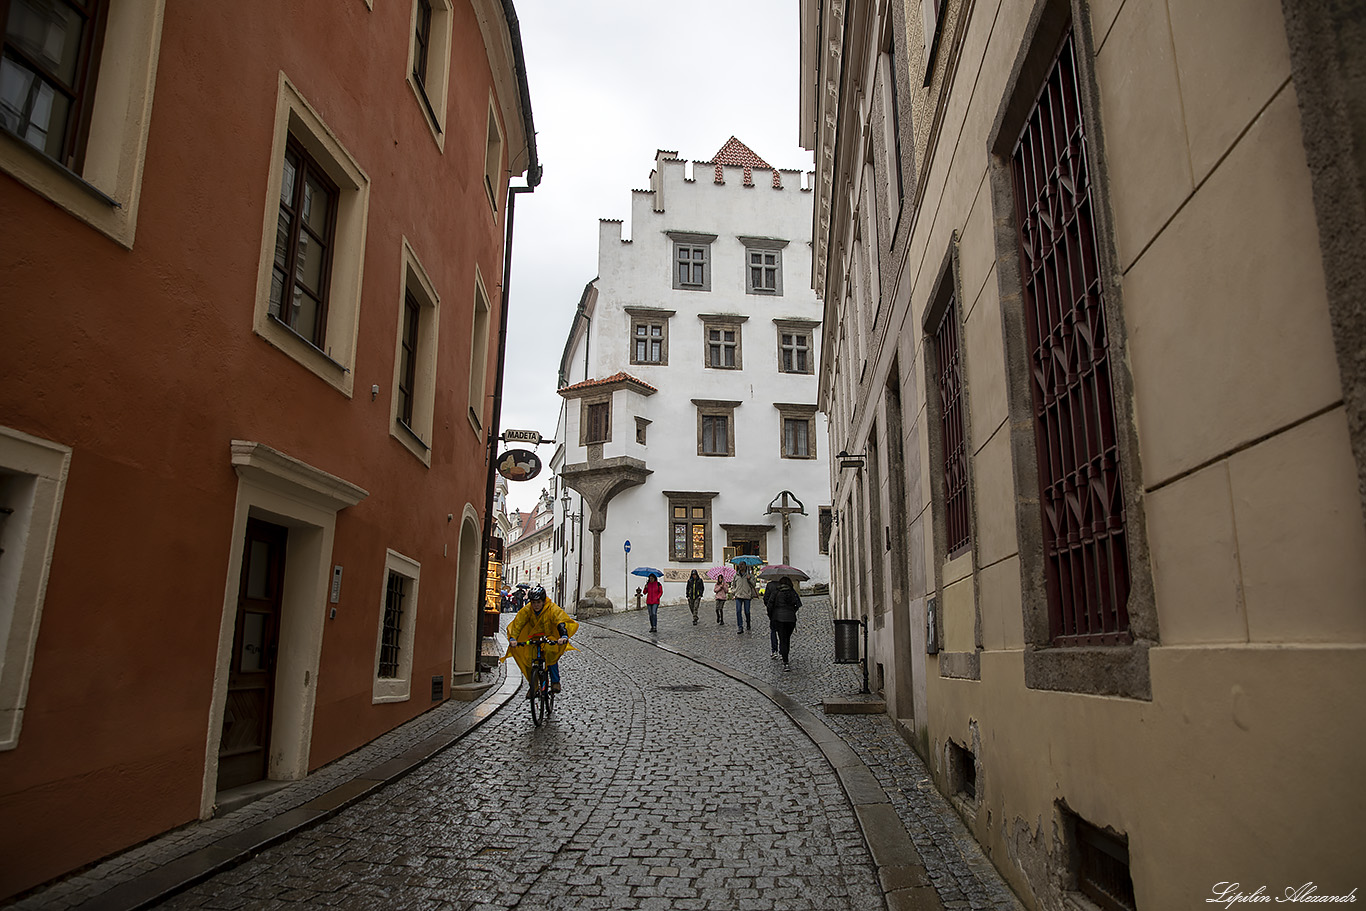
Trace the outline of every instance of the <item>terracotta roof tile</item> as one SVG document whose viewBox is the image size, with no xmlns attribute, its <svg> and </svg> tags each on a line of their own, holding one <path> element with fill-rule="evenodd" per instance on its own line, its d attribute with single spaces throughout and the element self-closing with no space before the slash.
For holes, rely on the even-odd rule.
<svg viewBox="0 0 1366 911">
<path fill-rule="evenodd" d="M 560 390 L 561 393 L 617 383 L 622 382 L 629 382 L 648 389 L 651 393 L 659 391 L 649 384 L 624 372 L 618 372 L 612 376 L 601 379 L 589 379 L 570 386 L 564 387 Z"/>
<path fill-rule="evenodd" d="M 717 165 L 727 165 L 743 167 L 747 169 L 753 168 L 772 169 L 770 165 L 734 136 L 732 136 L 713 157 L 712 161 Z"/>
</svg>

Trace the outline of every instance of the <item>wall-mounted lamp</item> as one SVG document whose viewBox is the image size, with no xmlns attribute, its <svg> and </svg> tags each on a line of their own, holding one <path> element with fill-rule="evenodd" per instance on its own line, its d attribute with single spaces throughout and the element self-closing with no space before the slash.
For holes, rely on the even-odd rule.
<svg viewBox="0 0 1366 911">
<path fill-rule="evenodd" d="M 836 456 L 840 470 L 851 468 L 862 469 L 866 460 L 866 455 L 860 454 L 850 454 L 842 449 Z"/>
</svg>

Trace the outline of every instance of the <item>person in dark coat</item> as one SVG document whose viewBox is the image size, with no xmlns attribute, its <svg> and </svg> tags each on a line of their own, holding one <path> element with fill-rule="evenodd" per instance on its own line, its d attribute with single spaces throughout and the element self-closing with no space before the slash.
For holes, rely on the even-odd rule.
<svg viewBox="0 0 1366 911">
<path fill-rule="evenodd" d="M 790 578 L 782 577 L 769 584 L 764 592 L 764 601 L 771 621 L 777 632 L 779 644 L 779 651 L 786 671 L 790 668 L 789 660 L 790 640 L 796 624 L 797 612 L 801 605 L 800 598 L 795 589 Z"/>
<path fill-rule="evenodd" d="M 693 570 L 687 582 L 685 591 L 692 617 L 692 622 L 695 626 L 699 621 L 699 611 L 700 601 L 704 593 L 704 583 L 697 571 Z"/>
</svg>

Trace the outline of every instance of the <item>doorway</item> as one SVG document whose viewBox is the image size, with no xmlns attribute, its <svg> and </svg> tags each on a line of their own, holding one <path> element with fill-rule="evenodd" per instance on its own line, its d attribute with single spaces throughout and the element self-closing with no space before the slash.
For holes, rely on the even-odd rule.
<svg viewBox="0 0 1366 911">
<path fill-rule="evenodd" d="M 219 748 L 217 787 L 219 791 L 265 779 L 275 692 L 275 674 L 279 642 L 287 529 L 258 519 L 247 520 L 225 708 Z"/>
</svg>

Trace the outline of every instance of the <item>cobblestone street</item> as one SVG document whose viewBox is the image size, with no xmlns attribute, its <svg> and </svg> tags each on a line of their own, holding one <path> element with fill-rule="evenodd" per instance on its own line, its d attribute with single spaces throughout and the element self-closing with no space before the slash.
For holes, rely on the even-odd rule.
<svg viewBox="0 0 1366 911">
<path fill-rule="evenodd" d="M 733 608 L 720 625 L 708 608 L 695 626 L 685 607 L 661 609 L 659 635 L 651 636 L 643 613 L 625 613 L 583 623 L 563 664 L 565 690 L 548 724 L 534 729 L 521 690 L 460 740 L 381 789 L 157 905 L 167 909 L 497 909 L 524 907 L 607 909 L 1015 909 L 1020 907 L 884 715 L 823 715 L 821 701 L 858 693 L 860 667 L 833 664 L 833 628 L 826 599 L 810 599 L 794 639 L 791 671 L 770 657 L 766 620 L 752 633 L 737 636 Z M 300 805 L 382 757 L 430 736 L 442 713 L 471 711 L 449 702 L 366 749 L 234 813 L 174 833 L 24 900 L 18 908 L 138 908 L 118 892 L 178 863 L 191 868 L 253 820 L 288 818 Z M 890 829 L 878 830 L 859 802 L 894 810 Z M 887 846 L 907 837 L 914 847 L 909 865 Z M 859 801 L 851 770 L 868 778 Z"/>
</svg>

